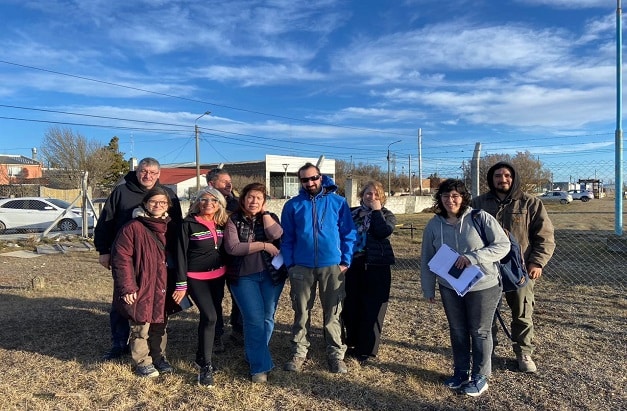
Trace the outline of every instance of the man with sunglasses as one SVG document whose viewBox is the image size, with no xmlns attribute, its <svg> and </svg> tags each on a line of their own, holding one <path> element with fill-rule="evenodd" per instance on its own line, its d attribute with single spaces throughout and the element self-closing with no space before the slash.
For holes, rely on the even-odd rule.
<svg viewBox="0 0 627 411">
<path fill-rule="evenodd" d="M 301 187 L 299 194 L 288 201 L 283 208 L 281 222 L 283 229 L 281 252 L 289 272 L 292 306 L 295 312 L 292 330 L 292 358 L 283 366 L 286 371 L 300 372 L 305 362 L 310 344 L 308 340 L 311 310 L 315 301 L 316 287 L 318 287 L 323 314 L 323 324 L 328 366 L 331 373 L 347 373 L 347 368 L 344 359 L 346 346 L 342 341 L 340 315 L 345 294 L 345 272 L 351 262 L 356 235 L 356 231 L 348 204 L 344 198 L 336 194 L 337 187 L 331 178 L 321 175 L 320 169 L 312 163 L 307 163 L 298 170 Z"/>
<path fill-rule="evenodd" d="M 159 184 L 160 166 L 158 160 L 148 157 L 140 161 L 136 170 L 128 172 L 123 179 L 113 190 L 107 199 L 98 219 L 94 232 L 94 245 L 99 254 L 99 263 L 104 267 L 110 270 L 110 252 L 118 232 L 124 224 L 133 219 L 132 213 L 141 203 L 147 192 L 156 186 L 163 187 L 172 201 L 172 206 L 168 210 L 171 220 L 167 233 L 175 236 L 177 231 L 174 227 L 182 221 L 182 213 L 180 203 L 176 194 L 170 189 Z M 123 318 L 112 306 L 110 312 L 110 320 L 112 347 L 101 359 L 106 360 L 115 360 L 128 352 L 128 341 L 130 329 L 128 320 Z M 167 372 L 172 369 L 167 362 L 159 372 Z M 168 239 L 167 244 L 176 244 L 175 239 Z M 160 364 L 155 364 L 155 368 Z"/>
</svg>

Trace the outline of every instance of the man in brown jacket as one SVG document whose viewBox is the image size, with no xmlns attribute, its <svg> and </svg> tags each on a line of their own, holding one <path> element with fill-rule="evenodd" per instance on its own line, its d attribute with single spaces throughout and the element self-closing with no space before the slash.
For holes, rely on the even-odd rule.
<svg viewBox="0 0 627 411">
<path fill-rule="evenodd" d="M 510 231 L 519 243 L 523 252 L 530 280 L 528 285 L 516 291 L 505 293 L 506 300 L 512 312 L 511 331 L 514 351 L 516 355 L 520 371 L 534 373 L 537 368 L 531 356 L 533 352 L 534 327 L 532 317 L 535 300 L 534 295 L 535 282 L 542 275 L 542 271 L 550 259 L 555 249 L 554 229 L 541 200 L 520 190 L 520 181 L 513 166 L 506 162 L 499 162 L 490 168 L 487 174 L 487 181 L 490 191 L 472 200 L 472 208 L 485 210 L 496 218 L 505 230 Z M 495 336 L 496 326 L 492 329 Z"/>
</svg>

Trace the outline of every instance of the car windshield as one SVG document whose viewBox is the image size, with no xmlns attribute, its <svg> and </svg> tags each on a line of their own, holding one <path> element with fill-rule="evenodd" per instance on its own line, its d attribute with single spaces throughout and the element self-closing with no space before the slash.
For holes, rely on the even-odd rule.
<svg viewBox="0 0 627 411">
<path fill-rule="evenodd" d="M 63 200 L 51 198 L 46 199 L 46 200 L 58 207 L 64 209 L 66 209 L 70 207 L 70 203 L 67 202 Z"/>
</svg>

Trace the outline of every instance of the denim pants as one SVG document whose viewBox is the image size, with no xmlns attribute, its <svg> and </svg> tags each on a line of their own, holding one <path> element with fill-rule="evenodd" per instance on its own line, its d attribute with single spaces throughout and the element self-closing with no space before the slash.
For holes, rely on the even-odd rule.
<svg viewBox="0 0 627 411">
<path fill-rule="evenodd" d="M 294 323 L 292 327 L 292 355 L 299 357 L 306 357 L 310 344 L 308 337 L 311 320 L 310 316 L 316 296 L 316 287 L 318 287 L 323 314 L 323 327 L 327 359 L 343 359 L 347 348 L 342 339 L 342 330 L 340 316 L 345 296 L 345 273 L 341 273 L 338 265 L 315 268 L 310 268 L 296 265 L 289 269 L 289 275 L 291 288 L 290 295 L 294 312 Z"/>
<path fill-rule="evenodd" d="M 497 305 L 501 297 L 502 289 L 500 285 L 482 290 L 468 292 L 465 296 L 461 297 L 453 290 L 440 285 L 440 292 L 445 312 L 448 320 L 455 372 L 464 371 L 471 371 L 471 375 L 482 375 L 488 378 L 491 374 L 491 357 L 493 345 L 491 329 L 493 319 Z"/>
<path fill-rule="evenodd" d="M 122 349 L 126 348 L 129 341 L 130 328 L 129 324 L 129 320 L 121 315 L 116 309 L 112 302 L 110 313 L 109 313 L 111 336 L 112 348 L 117 348 Z"/>
<path fill-rule="evenodd" d="M 231 291 L 240 309 L 243 319 L 244 341 L 245 354 L 250 366 L 251 375 L 269 371 L 274 367 L 269 348 L 269 344 L 274 328 L 274 319 L 279 298 L 285 282 L 274 285 L 270 275 L 267 271 L 263 271 L 239 277 L 237 283 L 231 284 Z"/>
</svg>

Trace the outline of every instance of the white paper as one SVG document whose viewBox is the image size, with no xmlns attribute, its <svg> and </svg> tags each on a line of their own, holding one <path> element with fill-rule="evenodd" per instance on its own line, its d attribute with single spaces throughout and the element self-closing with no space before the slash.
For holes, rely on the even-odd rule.
<svg viewBox="0 0 627 411">
<path fill-rule="evenodd" d="M 463 296 L 485 275 L 478 266 L 474 265 L 466 267 L 457 279 L 449 273 L 455 262 L 459 256 L 457 252 L 444 243 L 438 250 L 428 264 L 430 270 L 443 279 L 455 289 L 459 296 Z"/>
<path fill-rule="evenodd" d="M 273 267 L 278 270 L 284 263 L 284 260 L 282 254 L 279 252 L 274 258 L 273 256 L 272 263 Z"/>
</svg>

